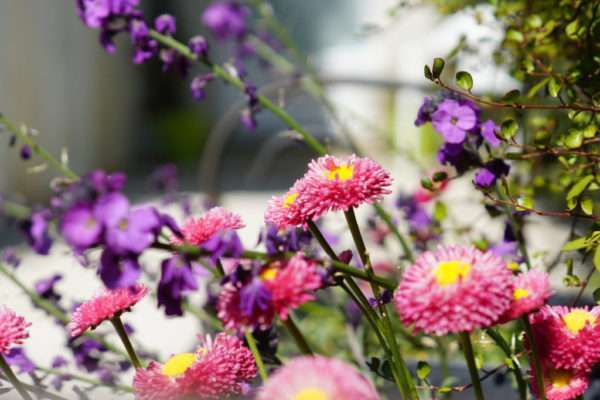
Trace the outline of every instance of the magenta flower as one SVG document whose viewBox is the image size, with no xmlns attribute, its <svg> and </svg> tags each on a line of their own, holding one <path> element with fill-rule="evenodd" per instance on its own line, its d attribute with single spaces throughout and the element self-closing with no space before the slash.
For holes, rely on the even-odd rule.
<svg viewBox="0 0 600 400">
<path fill-rule="evenodd" d="M 247 25 L 247 19 L 249 15 L 249 11 L 247 7 L 240 4 L 236 1 L 216 1 L 209 5 L 205 10 L 202 16 L 202 23 L 219 39 L 236 38 L 240 38 L 246 33 Z"/>
<path fill-rule="evenodd" d="M 443 335 L 450 333 L 467 332 L 492 325 L 510 306 L 513 294 L 513 281 L 512 274 L 502 259 L 490 252 L 481 252 L 473 247 L 459 246 L 439 246 L 437 250 L 421 254 L 412 266 L 407 269 L 403 276 L 395 295 L 395 305 L 403 323 L 414 326 L 416 332 L 422 331 L 428 334 Z"/>
<path fill-rule="evenodd" d="M 572 400 L 583 394 L 587 389 L 589 385 L 589 380 L 585 372 L 574 372 L 562 369 L 556 369 L 542 365 L 543 374 L 544 390 L 547 400 Z M 539 399 L 540 395 L 534 379 L 532 379 L 531 388 L 534 397 Z M 535 369 L 532 365 L 531 376 L 535 376 Z"/>
<path fill-rule="evenodd" d="M 194 353 L 186 353 L 175 355 L 164 364 L 152 361 L 147 369 L 137 369 L 133 384 L 135 395 L 138 400 L 165 400 L 191 398 L 202 400 L 216 400 L 226 398 L 230 396 L 245 394 L 248 384 L 256 375 L 257 371 L 255 362 L 251 352 L 243 346 L 242 342 L 236 337 L 220 333 L 213 342 L 208 336 Z"/>
<path fill-rule="evenodd" d="M 499 322 L 502 323 L 519 318 L 521 316 L 534 311 L 543 306 L 546 301 L 552 294 L 548 274 L 538 269 L 533 269 L 517 275 L 514 279 L 513 299 L 509 309 L 500 317 Z"/>
<path fill-rule="evenodd" d="M 435 112 L 431 113 L 432 123 L 433 127 L 443 136 L 446 142 L 451 143 L 462 143 L 465 139 L 468 130 L 473 129 L 477 122 L 477 116 L 475 111 L 467 104 L 461 104 L 458 100 L 446 99 L 438 105 Z"/>
<path fill-rule="evenodd" d="M 17 315 L 11 310 L 5 307 L 0 307 L 0 355 L 7 355 L 9 351 L 13 346 L 22 344 L 24 339 L 28 339 L 29 335 L 27 329 L 31 324 L 27 322 L 23 317 Z"/>
<path fill-rule="evenodd" d="M 130 288 L 124 288 L 112 290 L 104 289 L 96 294 L 95 296 L 80 305 L 74 312 L 72 316 L 71 321 L 68 325 L 68 329 L 72 337 L 79 336 L 89 329 L 93 329 L 101 323 L 129 310 L 143 298 L 148 293 L 148 288 L 142 285 L 137 285 Z"/>
<path fill-rule="evenodd" d="M 305 183 L 302 179 L 297 181 L 291 189 L 283 196 L 275 196 L 269 201 L 267 210 L 265 214 L 265 222 L 268 224 L 272 224 L 281 229 L 285 229 L 289 227 L 294 227 L 305 226 L 308 216 L 304 214 L 305 210 L 299 202 L 303 200 L 298 195 L 304 190 Z"/>
<path fill-rule="evenodd" d="M 334 400 L 338 399 L 351 400 L 378 400 L 379 396 L 371 383 L 352 366 L 336 359 L 319 356 L 306 356 L 292 359 L 272 375 L 259 391 L 257 400 L 314 400 Z"/>
<path fill-rule="evenodd" d="M 203 244 L 215 235 L 226 230 L 239 229 L 245 226 L 240 216 L 236 214 L 219 207 L 214 207 L 199 218 L 192 218 L 186 221 L 181 230 L 183 234 L 185 243 L 199 246 Z M 182 244 L 180 239 L 174 238 L 173 241 L 176 244 Z"/>
<path fill-rule="evenodd" d="M 598 319 L 600 315 L 600 307 L 595 307 L 590 310 L 586 307 L 576 308 L 571 308 L 563 306 L 545 306 L 538 312 L 529 316 L 530 320 L 541 357 L 553 368 L 587 372 L 600 360 L 600 326 Z"/>
</svg>

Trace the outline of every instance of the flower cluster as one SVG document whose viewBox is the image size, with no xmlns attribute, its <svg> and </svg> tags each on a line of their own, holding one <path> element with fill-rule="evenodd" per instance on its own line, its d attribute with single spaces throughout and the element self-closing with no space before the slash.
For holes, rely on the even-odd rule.
<svg viewBox="0 0 600 400">
<path fill-rule="evenodd" d="M 287 261 L 276 261 L 263 265 L 255 265 L 248 269 L 240 265 L 229 275 L 223 281 L 223 286 L 218 301 L 218 316 L 223 322 L 226 328 L 237 329 L 258 327 L 264 329 L 269 328 L 275 315 L 283 320 L 287 319 L 289 311 L 314 298 L 314 292 L 323 285 L 321 277 L 314 262 L 306 258 L 302 254 L 298 254 Z"/>
<path fill-rule="evenodd" d="M 5 307 L 0 307 L 0 355 L 6 355 L 13 346 L 22 344 L 24 339 L 28 339 L 29 335 L 26 329 L 31 325 L 22 317 L 17 315 L 11 310 Z"/>
<path fill-rule="evenodd" d="M 326 213 L 332 211 L 346 211 L 366 203 L 373 203 L 391 192 L 388 188 L 392 181 L 390 174 L 375 162 L 367 158 L 361 158 L 353 155 L 343 161 L 331 155 L 327 155 L 310 162 L 308 170 L 304 176 L 295 182 L 291 189 L 282 197 L 273 197 L 270 201 L 265 217 L 266 223 L 271 223 L 281 228 L 304 226 L 308 220 L 316 220 Z"/>
<path fill-rule="evenodd" d="M 475 103 L 450 93 L 445 93 L 436 97 L 426 98 L 419 109 L 415 125 L 419 126 L 430 122 L 435 130 L 444 138 L 444 144 L 438 153 L 439 163 L 452 165 L 460 174 L 474 167 L 480 167 L 474 178 L 474 184 L 480 188 L 489 188 L 501 177 L 508 175 L 510 168 L 503 160 L 492 158 L 486 162 L 482 161 L 477 149 L 484 144 L 492 148 L 498 147 L 502 141 L 498 138 L 499 128 L 493 120 L 482 120 L 480 108 Z"/>
<path fill-rule="evenodd" d="M 134 381 L 134 390 L 137 400 L 161 400 L 191 398 L 203 400 L 215 400 L 247 393 L 249 388 L 249 382 L 256 376 L 257 370 L 255 362 L 251 352 L 246 348 L 238 338 L 221 333 L 215 337 L 214 341 L 209 337 L 201 341 L 201 346 L 192 353 L 184 353 L 173 356 L 164 364 L 152 361 L 146 369 L 137 369 Z"/>
</svg>

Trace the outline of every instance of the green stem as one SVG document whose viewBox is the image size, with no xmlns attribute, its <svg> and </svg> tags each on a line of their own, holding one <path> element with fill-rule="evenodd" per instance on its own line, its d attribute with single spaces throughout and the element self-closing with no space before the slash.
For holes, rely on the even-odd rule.
<svg viewBox="0 0 600 400">
<path fill-rule="evenodd" d="M 258 368 L 259 374 L 264 384 L 268 379 L 268 375 L 266 371 L 265 366 L 259 351 L 255 340 L 251 331 L 247 330 L 245 333 L 245 337 L 251 351 L 255 359 Z"/>
<path fill-rule="evenodd" d="M 70 379 L 83 382 L 96 386 L 100 386 L 115 389 L 126 392 L 133 393 L 133 389 L 131 386 L 123 385 L 115 385 L 106 383 L 100 380 L 85 376 L 81 375 L 74 374 L 70 372 L 57 370 L 55 369 L 40 367 L 36 367 L 36 369 L 45 373 L 58 376 L 64 376 Z"/>
<path fill-rule="evenodd" d="M 291 315 L 288 315 L 288 317 L 286 320 L 282 321 L 284 325 L 290 334 L 292 336 L 301 352 L 306 355 L 313 355 L 313 353 L 305 338 L 293 320 Z"/>
<path fill-rule="evenodd" d="M 531 349 L 530 355 L 530 359 L 534 365 L 535 375 L 535 379 L 538 390 L 539 395 L 541 400 L 546 400 L 545 388 L 542 374 L 543 373 L 539 356 L 539 351 L 533 332 L 531 325 L 528 318 L 527 314 L 520 318 L 524 326 L 526 335 L 530 345 Z"/>
<path fill-rule="evenodd" d="M 484 397 L 478 372 L 475 361 L 473 349 L 469 333 L 467 332 L 460 332 L 459 335 L 464 355 L 466 360 L 470 375 L 472 384 L 475 394 L 475 398 L 478 400 L 484 400 Z"/>
<path fill-rule="evenodd" d="M 110 319 L 121 340 L 133 365 L 137 370 L 143 367 L 127 334 L 122 322 L 119 314 Z"/>
<path fill-rule="evenodd" d="M 379 287 L 375 284 L 371 282 L 371 288 L 377 302 L 379 311 L 384 325 L 384 333 L 388 338 L 388 342 L 395 360 L 392 364 L 393 367 L 398 368 L 398 372 L 402 378 L 400 387 L 403 397 L 407 399 L 418 399 L 418 393 L 412 376 L 401 354 L 386 306 L 379 303 L 380 295 Z M 351 208 L 344 213 L 349 228 L 362 262 L 369 277 L 374 275 L 371 262 L 370 257 L 363 239 L 353 208 Z"/>
<path fill-rule="evenodd" d="M 520 366 L 519 362 L 516 356 L 511 350 L 510 346 L 505 340 L 500 333 L 490 327 L 486 332 L 492 339 L 501 349 L 508 358 L 512 360 L 513 368 L 510 368 L 514 375 L 516 380 L 521 400 L 527 400 L 527 384 L 523 376 Z"/>
<path fill-rule="evenodd" d="M 0 113 L 0 125 L 2 125 L 9 131 L 16 136 L 18 140 L 29 147 L 33 153 L 45 161 L 63 175 L 68 178 L 74 180 L 79 179 L 78 175 L 67 166 L 55 158 L 47 151 L 36 143 L 31 137 L 31 136 L 16 126 L 9 120 Z"/>
<path fill-rule="evenodd" d="M 33 400 L 28 391 L 24 388 L 22 384 L 18 379 L 0 352 L 0 368 L 6 377 L 10 382 L 19 394 L 24 400 Z"/>
</svg>

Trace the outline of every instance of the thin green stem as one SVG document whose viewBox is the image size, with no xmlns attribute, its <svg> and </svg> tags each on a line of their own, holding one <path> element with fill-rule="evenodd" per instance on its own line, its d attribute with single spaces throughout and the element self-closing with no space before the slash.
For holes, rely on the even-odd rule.
<svg viewBox="0 0 600 400">
<path fill-rule="evenodd" d="M 19 394 L 24 400 L 33 400 L 33 399 L 28 392 L 23 386 L 14 373 L 11 368 L 6 361 L 0 352 L 0 368 L 6 377 L 10 382 Z"/>
<path fill-rule="evenodd" d="M 36 367 L 36 370 L 49 374 L 59 376 L 64 376 L 70 379 L 90 384 L 96 386 L 100 386 L 114 389 L 130 393 L 133 393 L 133 389 L 131 386 L 123 385 L 117 385 L 103 382 L 103 381 L 86 376 L 71 373 L 71 372 L 56 370 L 56 369 L 40 367 Z"/>
<path fill-rule="evenodd" d="M 535 373 L 535 380 L 537 387 L 540 399 L 542 400 L 546 400 L 545 388 L 542 373 L 543 373 L 539 356 L 539 351 L 533 332 L 531 325 L 528 318 L 527 314 L 521 318 L 521 320 L 525 329 L 525 332 L 531 348 L 530 355 L 530 359 L 534 367 Z"/>
<path fill-rule="evenodd" d="M 119 314 L 110 319 L 121 340 L 133 365 L 137 370 L 143 367 L 127 334 Z"/>
<path fill-rule="evenodd" d="M 33 153 L 42 159 L 67 178 L 74 180 L 79 179 L 78 175 L 67 166 L 55 158 L 47 151 L 36 143 L 27 132 L 19 128 L 4 116 L 0 113 L 0 125 L 2 125 L 10 132 L 16 136 L 18 140 L 29 147 Z"/>
<path fill-rule="evenodd" d="M 460 332 L 459 337 L 463 351 L 470 375 L 472 384 L 475 394 L 475 398 L 478 400 L 484 400 L 483 390 L 482 389 L 477 367 L 476 366 L 473 349 L 469 333 L 467 332 Z"/>
<path fill-rule="evenodd" d="M 299 349 L 303 354 L 308 355 L 313 355 L 313 352 L 310 347 L 304 336 L 294 321 L 291 315 L 288 315 L 288 318 L 282 322 L 288 331 L 295 341 Z"/>
<path fill-rule="evenodd" d="M 490 328 L 485 331 L 491 339 L 498 345 L 507 357 L 512 360 L 513 367 L 509 369 L 513 372 L 515 377 L 520 397 L 521 400 L 527 400 L 527 384 L 523 376 L 519 361 L 516 356 L 511 350 L 509 345 L 501 334 L 492 328 Z"/>
<path fill-rule="evenodd" d="M 256 362 L 258 368 L 259 374 L 264 384 L 268 379 L 268 375 L 263 361 L 259 351 L 255 340 L 251 331 L 247 330 L 245 333 L 245 337 L 247 342 Z"/>
</svg>

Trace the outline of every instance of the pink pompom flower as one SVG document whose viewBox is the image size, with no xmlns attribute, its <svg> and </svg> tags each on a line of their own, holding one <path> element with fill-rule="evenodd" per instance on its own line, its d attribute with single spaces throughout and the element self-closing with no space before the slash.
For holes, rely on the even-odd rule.
<svg viewBox="0 0 600 400">
<path fill-rule="evenodd" d="M 181 230 L 184 237 L 184 241 L 189 244 L 200 246 L 215 235 L 223 231 L 231 229 L 239 229 L 245 226 L 240 216 L 221 207 L 214 207 L 198 218 L 191 218 L 186 221 Z M 179 244 L 183 244 L 180 239 L 174 238 L 172 243 Z"/>
<path fill-rule="evenodd" d="M 133 387 L 137 400 L 164 400 L 190 398 L 202 400 L 214 400 L 226 398 L 230 396 L 245 394 L 249 387 L 249 382 L 256 376 L 257 368 L 252 354 L 237 337 L 231 336 L 220 332 L 213 341 L 208 335 L 201 343 L 200 347 L 193 353 L 184 353 L 173 356 L 164 364 L 152 361 L 146 369 L 138 369 L 134 378 Z"/>
<path fill-rule="evenodd" d="M 148 292 L 148 288 L 141 284 L 137 284 L 129 288 L 121 288 L 112 290 L 108 289 L 104 289 L 99 292 L 92 298 L 81 304 L 74 312 L 72 316 L 71 321 L 68 325 L 68 329 L 72 337 L 79 336 L 89 329 L 93 329 L 101 323 L 129 310 L 143 298 Z"/>
<path fill-rule="evenodd" d="M 545 306 L 538 312 L 529 316 L 534 335 L 541 358 L 547 362 L 552 368 L 588 372 L 592 366 L 600 361 L 600 323 L 598 319 L 600 315 L 600 307 L 594 307 L 590 310 L 586 307 L 571 308 L 563 306 Z"/>
<path fill-rule="evenodd" d="M 369 400 L 377 400 L 379 397 L 372 384 L 352 366 L 344 362 L 335 359 L 318 356 L 306 356 L 294 358 L 274 373 L 259 391 L 257 400 L 278 400 L 319 399 Z"/>
<path fill-rule="evenodd" d="M 547 400 L 572 400 L 583 394 L 587 389 L 590 384 L 585 372 L 575 372 L 547 367 L 542 366 L 543 374 L 544 390 Z M 540 395 L 534 378 L 532 378 L 531 387 L 534 397 L 539 399 Z M 535 376 L 535 369 L 530 372 L 531 377 Z"/>
<path fill-rule="evenodd" d="M 24 317 L 19 316 L 5 306 L 0 307 L 0 355 L 6 355 L 13 346 L 22 344 L 24 339 L 28 339 L 29 335 L 27 329 L 31 324 L 26 321 Z"/>
<path fill-rule="evenodd" d="M 308 216 L 312 219 L 316 219 L 328 211 L 346 211 L 351 208 L 360 206 L 365 203 L 372 203 L 379 200 L 385 195 L 391 193 L 388 188 L 392 182 L 390 174 L 374 161 L 368 158 L 360 158 L 354 155 L 345 160 L 341 160 L 331 155 L 327 155 L 310 162 L 307 172 L 302 179 L 302 191 L 299 196 L 303 214 Z"/>
<path fill-rule="evenodd" d="M 429 334 L 444 335 L 448 333 L 467 332 L 492 325 L 510 305 L 512 297 L 513 277 L 502 259 L 490 252 L 483 252 L 473 247 L 463 246 L 439 246 L 437 250 L 421 254 L 416 261 L 404 274 L 395 295 L 395 306 L 404 324 L 413 325 L 417 332 L 422 331 Z"/>
<path fill-rule="evenodd" d="M 289 311 L 315 298 L 314 292 L 322 286 L 322 279 L 318 272 L 315 262 L 306 258 L 301 254 L 297 254 L 288 261 L 278 261 L 262 266 L 254 271 L 249 278 L 242 282 L 228 282 L 223 286 L 218 303 L 218 316 L 228 329 L 239 329 L 249 327 L 257 327 L 267 328 L 272 324 L 272 320 L 276 316 L 283 320 L 287 319 Z"/>
<path fill-rule="evenodd" d="M 533 312 L 543 306 L 552 293 L 550 286 L 549 278 L 548 274 L 543 271 L 536 269 L 532 269 L 528 271 L 517 275 L 514 279 L 513 299 L 510 307 L 499 319 L 499 323 L 504 323 L 518 318 L 527 313 Z"/>
<path fill-rule="evenodd" d="M 308 217 L 305 213 L 305 209 L 301 203 L 304 200 L 300 196 L 305 185 L 303 180 L 298 180 L 288 191 L 285 195 L 272 197 L 268 204 L 267 210 L 265 214 L 265 222 L 275 225 L 279 229 L 304 226 Z"/>
</svg>

